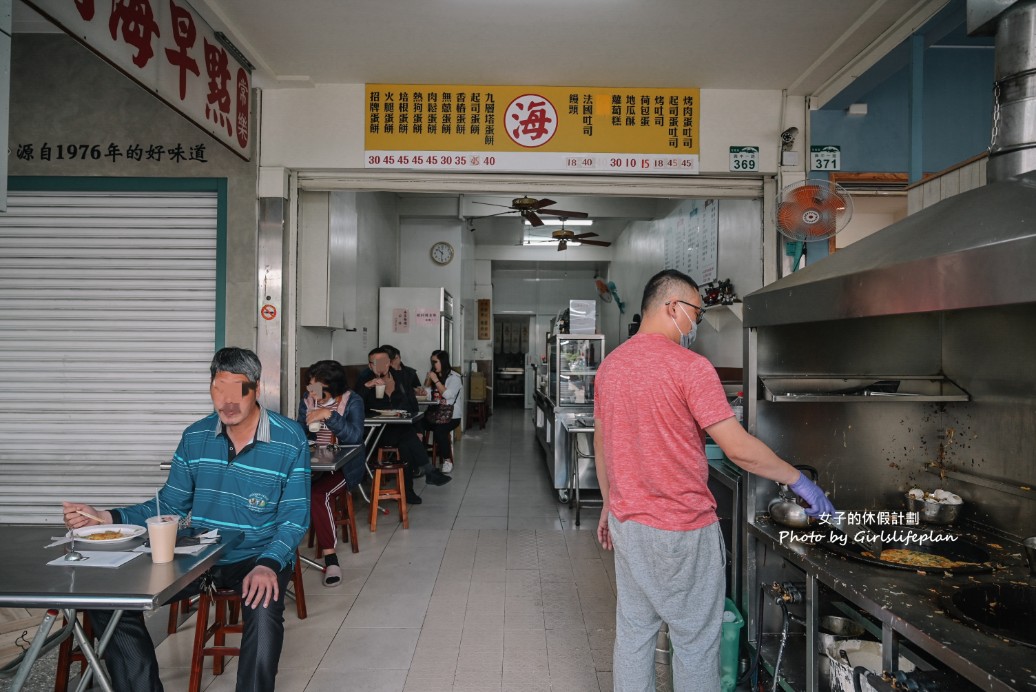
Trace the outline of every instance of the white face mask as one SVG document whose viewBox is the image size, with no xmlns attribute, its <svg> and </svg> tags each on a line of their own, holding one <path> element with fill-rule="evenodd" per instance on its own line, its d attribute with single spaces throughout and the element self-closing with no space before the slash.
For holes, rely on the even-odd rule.
<svg viewBox="0 0 1036 692">
<path fill-rule="evenodd" d="M 678 331 L 680 334 L 680 345 L 686 349 L 691 349 L 697 334 L 697 324 L 695 320 L 691 319 L 681 304 L 680 308 L 688 318 L 691 325 L 690 331 L 686 334 L 681 331 L 675 318 L 671 318 Z"/>
</svg>

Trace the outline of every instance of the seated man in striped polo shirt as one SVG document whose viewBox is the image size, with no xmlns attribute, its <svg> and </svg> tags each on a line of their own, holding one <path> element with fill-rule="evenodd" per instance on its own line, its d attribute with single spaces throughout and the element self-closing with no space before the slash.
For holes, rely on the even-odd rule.
<svg viewBox="0 0 1036 692">
<path fill-rule="evenodd" d="M 191 515 L 192 527 L 242 530 L 245 538 L 205 575 L 170 600 L 179 600 L 197 594 L 208 579 L 218 588 L 233 588 L 242 595 L 244 628 L 237 680 L 237 690 L 273 690 L 283 641 L 284 590 L 293 573 L 296 547 L 308 529 L 310 514 L 310 455 L 305 435 L 297 422 L 261 408 L 257 401 L 262 366 L 256 354 L 246 349 L 224 348 L 216 353 L 210 365 L 210 394 L 216 411 L 186 428 L 173 458 L 169 478 L 159 493 L 163 514 Z M 154 648 L 141 612 L 125 612 L 117 625 L 105 655 L 114 690 L 162 692 Z M 143 524 L 157 512 L 153 501 L 106 511 L 80 503 L 63 503 L 65 524 L 72 529 L 93 523 L 83 515 L 94 515 L 108 523 Z M 88 611 L 96 632 L 102 632 L 111 617 L 111 611 Z"/>
</svg>

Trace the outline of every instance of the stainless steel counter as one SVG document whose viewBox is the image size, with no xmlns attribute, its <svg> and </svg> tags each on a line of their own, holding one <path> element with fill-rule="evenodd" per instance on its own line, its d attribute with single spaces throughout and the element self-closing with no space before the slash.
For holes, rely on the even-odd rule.
<svg viewBox="0 0 1036 692">
<path fill-rule="evenodd" d="M 534 396 L 534 407 L 533 412 L 537 438 L 544 451 L 548 475 L 557 493 L 559 501 L 568 503 L 570 499 L 572 482 L 570 468 L 571 441 L 565 425 L 566 421 L 570 424 L 578 417 L 593 416 L 593 404 L 558 406 L 547 397 L 538 392 Z M 584 464 L 581 468 L 580 485 L 582 489 L 600 489 L 596 474 L 596 469 Z"/>
<path fill-rule="evenodd" d="M 959 576 L 888 569 L 851 561 L 819 547 L 796 544 L 792 547 L 780 541 L 778 531 L 783 530 L 764 518 L 748 524 L 748 535 L 807 573 L 807 581 L 816 580 L 882 623 L 884 648 L 895 649 L 897 637 L 911 643 L 913 648 L 927 653 L 984 690 L 1036 690 L 1036 657 L 1032 649 L 1008 643 L 955 620 L 945 613 L 940 598 L 958 588 L 979 583 L 1029 583 L 1028 571 L 1016 545 L 1001 541 L 1003 548 L 990 548 L 993 564 L 998 566 L 992 574 Z M 972 540 L 988 546 L 988 539 L 975 536 Z M 886 650 L 885 661 L 894 660 L 895 656 Z M 807 582 L 807 588 L 815 596 L 818 590 Z M 807 670 L 816 667 L 807 662 Z"/>
</svg>

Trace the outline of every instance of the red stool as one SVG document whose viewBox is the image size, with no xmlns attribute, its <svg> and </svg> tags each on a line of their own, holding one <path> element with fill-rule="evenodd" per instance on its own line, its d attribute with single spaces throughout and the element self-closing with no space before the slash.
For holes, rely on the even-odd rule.
<svg viewBox="0 0 1036 692">
<path fill-rule="evenodd" d="M 301 562 L 298 557 L 298 551 L 296 551 L 296 558 L 292 584 L 295 590 L 296 611 L 298 619 L 306 619 L 308 612 L 306 604 L 302 576 Z M 192 605 L 200 602 L 200 595 L 191 598 L 183 599 L 179 601 L 173 601 L 169 603 L 170 613 L 167 629 L 168 634 L 173 634 L 178 630 L 180 614 L 187 615 Z"/>
<path fill-rule="evenodd" d="M 80 664 L 79 677 L 83 675 L 88 665 L 86 658 L 78 648 L 73 649 L 75 639 L 74 636 L 69 636 L 60 644 L 55 674 L 54 692 L 66 692 L 73 664 Z M 85 635 L 88 640 L 93 640 L 92 628 L 89 617 L 84 614 L 83 621 L 83 627 Z M 67 620 L 63 619 L 63 623 L 67 626 Z"/>
<path fill-rule="evenodd" d="M 479 423 L 480 429 L 484 429 L 488 418 L 488 406 L 485 399 L 478 401 L 468 401 L 467 410 L 467 427 L 471 428 L 473 420 Z"/>
<path fill-rule="evenodd" d="M 198 609 L 188 692 L 199 692 L 205 657 L 213 657 L 213 675 L 221 675 L 224 670 L 224 658 L 228 656 L 240 656 L 240 647 L 226 645 L 226 635 L 243 632 L 243 623 L 240 618 L 241 596 L 234 589 L 217 589 L 213 595 L 205 591 L 201 593 L 198 602 Z M 295 568 L 292 580 L 295 591 L 296 608 L 299 619 L 307 618 L 300 560 L 296 554 Z M 209 625 L 208 618 L 210 609 L 213 613 L 213 623 Z M 205 646 L 211 638 L 213 646 Z"/>
<path fill-rule="evenodd" d="M 334 496 L 333 521 L 336 528 L 341 528 L 343 541 L 349 541 L 353 553 L 358 553 L 358 539 L 352 490 L 347 488 Z M 315 530 L 311 525 L 308 535 L 308 547 L 313 548 L 316 542 Z M 323 547 L 316 545 L 316 558 L 321 558 Z"/>
</svg>

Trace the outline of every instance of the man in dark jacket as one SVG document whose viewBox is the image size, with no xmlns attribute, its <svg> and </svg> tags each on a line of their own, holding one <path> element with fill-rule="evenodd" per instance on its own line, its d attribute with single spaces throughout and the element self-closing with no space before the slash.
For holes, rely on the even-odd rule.
<svg viewBox="0 0 1036 692">
<path fill-rule="evenodd" d="M 366 415 L 370 415 L 376 410 L 404 410 L 412 414 L 418 413 L 418 405 L 413 388 L 407 386 L 403 373 L 392 369 L 390 354 L 384 347 L 377 347 L 369 352 L 368 365 L 374 377 L 365 381 L 360 377 L 355 391 L 363 398 Z M 382 436 L 379 445 L 398 448 L 402 460 L 406 463 L 405 480 L 407 503 L 421 504 L 422 500 L 413 490 L 414 472 L 423 471 L 428 485 L 443 485 L 453 479 L 434 468 L 430 462 L 427 452 L 413 425 L 388 424 Z"/>
</svg>

